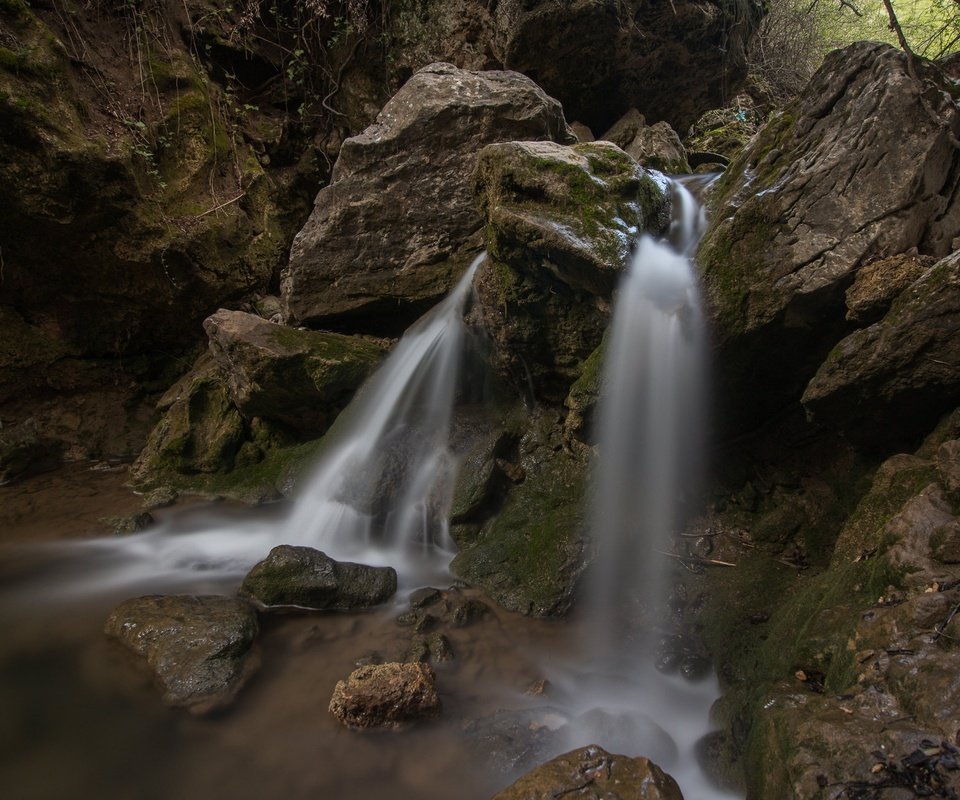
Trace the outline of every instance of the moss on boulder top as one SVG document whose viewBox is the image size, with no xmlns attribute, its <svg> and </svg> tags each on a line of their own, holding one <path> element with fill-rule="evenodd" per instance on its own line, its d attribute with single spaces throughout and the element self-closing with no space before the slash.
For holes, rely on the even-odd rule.
<svg viewBox="0 0 960 800">
<path fill-rule="evenodd" d="M 476 174 L 477 202 L 487 221 L 486 238 L 490 261 L 477 280 L 483 323 L 496 342 L 496 367 L 520 389 L 552 402 L 562 402 L 584 359 L 598 346 L 609 317 L 611 296 L 628 259 L 632 243 L 643 231 L 658 232 L 665 226 L 669 205 L 663 187 L 620 148 L 608 142 L 591 142 L 568 147 L 546 142 L 514 142 L 488 146 L 480 153 Z"/>
</svg>

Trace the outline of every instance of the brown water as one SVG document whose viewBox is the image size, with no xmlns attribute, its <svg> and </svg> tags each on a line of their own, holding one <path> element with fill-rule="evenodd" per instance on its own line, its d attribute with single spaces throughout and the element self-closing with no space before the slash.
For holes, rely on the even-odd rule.
<svg viewBox="0 0 960 800">
<path fill-rule="evenodd" d="M 505 707 L 559 706 L 558 720 L 582 711 L 567 702 L 590 683 L 590 675 L 577 669 L 557 672 L 558 664 L 577 663 L 582 635 L 575 622 L 534 620 L 497 609 L 468 627 L 445 629 L 456 659 L 435 666 L 443 708 L 442 718 L 396 731 L 355 732 L 345 729 L 326 711 L 335 683 L 352 672 L 358 659 L 375 652 L 391 660 L 408 646 L 411 632 L 395 623 L 407 604 L 402 600 L 369 613 L 263 617 L 259 648 L 262 666 L 231 708 L 213 718 L 200 718 L 164 707 L 143 664 L 102 634 L 103 622 L 115 603 L 143 591 L 125 587 L 68 598 L 49 598 L 88 567 L 84 548 L 75 546 L 24 547 L 24 541 L 81 536 L 96 529 L 99 516 L 135 511 L 140 501 L 122 488 L 123 474 L 72 468 L 0 490 L 4 526 L 0 562 L 0 786 L 4 797 L 44 800 L 79 798 L 312 798 L 416 798 L 420 800 L 485 798 L 517 776 L 488 767 L 490 753 L 479 750 L 468 732 L 472 722 Z M 194 577 L 175 591 L 234 591 L 235 582 Z M 522 695 L 531 682 L 548 677 L 555 687 L 542 699 Z M 689 701 L 705 732 L 709 689 Z M 280 509 L 243 510 L 242 514 L 280 520 Z M 709 795 L 684 787 L 689 800 L 702 800 Z M 231 509 L 220 504 L 214 512 L 228 522 Z M 623 700 L 638 687 L 625 684 Z M 162 516 L 186 513 L 175 509 L 158 512 Z"/>
</svg>

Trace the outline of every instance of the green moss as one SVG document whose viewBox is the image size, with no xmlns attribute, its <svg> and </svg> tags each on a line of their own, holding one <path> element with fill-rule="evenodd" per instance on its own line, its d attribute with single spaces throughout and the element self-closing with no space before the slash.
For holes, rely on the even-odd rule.
<svg viewBox="0 0 960 800">
<path fill-rule="evenodd" d="M 581 541 L 582 507 L 586 481 L 584 465 L 559 452 L 511 492 L 501 512 L 481 533 L 475 544 L 461 551 L 451 564 L 455 574 L 486 589 L 495 600 L 505 608 L 536 616 L 563 614 L 569 607 L 575 582 L 582 565 Z"/>
</svg>

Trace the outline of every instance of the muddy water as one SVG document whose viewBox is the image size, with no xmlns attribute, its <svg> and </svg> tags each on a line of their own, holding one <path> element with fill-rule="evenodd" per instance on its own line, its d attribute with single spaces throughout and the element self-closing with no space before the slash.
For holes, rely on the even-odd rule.
<svg viewBox="0 0 960 800">
<path fill-rule="evenodd" d="M 409 643 L 411 633 L 395 620 L 408 606 L 403 598 L 370 613 L 264 616 L 259 643 L 261 668 L 230 709 L 210 719 L 164 708 L 142 664 L 102 634 L 103 621 L 115 603 L 134 594 L 165 589 L 162 582 L 67 599 L 58 594 L 61 584 L 86 568 L 82 550 L 23 547 L 25 538 L 77 536 L 94 528 L 97 516 L 135 510 L 137 499 L 121 489 L 121 474 L 67 473 L 26 483 L 22 495 L 4 488 L 4 519 L 13 519 L 16 496 L 34 510 L 3 531 L 7 543 L 0 550 L 0 778 L 4 797 L 23 798 L 292 798 L 486 798 L 517 776 L 489 766 L 490 756 L 508 762 L 513 753 L 495 754 L 469 734 L 473 722 L 500 709 L 543 708 L 537 719 L 556 725 L 582 712 L 581 698 L 595 694 L 591 682 L 607 684 L 608 706 L 630 707 L 631 696 L 672 691 L 667 684 L 644 685 L 661 679 L 637 674 L 601 677 L 585 668 L 577 621 L 539 621 L 497 610 L 466 628 L 444 627 L 456 659 L 435 666 L 444 707 L 441 719 L 396 731 L 353 732 L 341 727 L 326 710 L 335 683 L 350 673 L 360 658 L 376 653 L 387 660 L 399 657 Z M 649 711 L 670 733 L 664 753 L 669 758 L 671 735 L 682 751 L 667 768 L 679 777 L 689 800 L 722 796 L 703 789 L 685 743 L 660 708 Z M 168 591 L 233 592 L 237 582 L 198 575 Z M 699 732 L 716 688 L 703 684 L 687 710 L 671 707 L 667 715 L 693 714 Z M 545 697 L 524 696 L 524 689 L 542 678 L 551 682 Z M 244 510 L 268 523 L 281 518 L 277 509 Z M 212 513 L 208 507 L 160 511 L 187 517 Z M 557 740 L 553 753 L 588 742 Z M 213 510 L 221 521 L 231 516 L 222 503 Z"/>
</svg>

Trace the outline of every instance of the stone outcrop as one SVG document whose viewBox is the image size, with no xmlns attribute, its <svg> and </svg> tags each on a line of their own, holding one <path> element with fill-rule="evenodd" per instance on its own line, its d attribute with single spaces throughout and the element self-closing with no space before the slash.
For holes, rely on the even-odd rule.
<svg viewBox="0 0 960 800">
<path fill-rule="evenodd" d="M 195 713 L 205 713 L 228 705 L 257 667 L 258 659 L 252 647 L 259 630 L 256 612 L 247 602 L 236 598 L 216 596 L 146 596 L 125 601 L 110 614 L 105 627 L 106 635 L 116 639 L 145 660 L 153 672 L 167 705 L 186 708 Z"/>
<path fill-rule="evenodd" d="M 916 249 L 922 256 L 945 257 L 960 234 L 960 153 L 951 143 L 949 133 L 960 134 L 960 109 L 943 94 L 935 97 L 933 120 L 918 98 L 918 83 L 908 74 L 905 55 L 889 45 L 858 43 L 831 54 L 799 97 L 761 130 L 732 165 L 713 195 L 713 221 L 700 247 L 699 259 L 719 338 L 722 412 L 733 429 L 756 423 L 797 397 L 829 350 L 847 330 L 844 294 L 861 265 Z M 764 385 L 763 397 L 756 396 L 757 383 Z M 931 71 L 929 81 L 943 80 Z"/>
<path fill-rule="evenodd" d="M 392 567 L 376 567 L 346 562 L 338 562 L 318 550 L 302 546 L 280 545 L 272 549 L 266 559 L 259 562 L 247 573 L 240 587 L 240 594 L 267 606 L 293 606 L 322 610 L 348 610 L 365 608 L 386 602 L 397 590 L 397 573 Z"/>
<path fill-rule="evenodd" d="M 631 109 L 600 138 L 615 143 L 646 168 L 655 169 L 668 174 L 681 174 L 691 172 L 684 147 L 678 135 L 667 123 L 662 121 L 651 125 L 647 125 L 644 115 L 635 109 Z"/>
<path fill-rule="evenodd" d="M 744 50 L 764 12 L 761 3 L 747 2 L 737 4 L 678 2 L 661 6 L 635 0 L 619 3 L 590 0 L 548 0 L 532 3 L 525 0 L 502 0 L 496 7 L 498 54 L 505 67 L 527 73 L 562 103 L 569 118 L 582 121 L 594 130 L 605 130 L 630 108 L 637 108 L 652 121 L 666 120 L 675 130 L 684 131 L 707 109 L 719 106 L 746 76 Z"/>
<path fill-rule="evenodd" d="M 482 247 L 482 220 L 473 206 L 470 177 L 477 153 L 485 143 L 518 139 L 574 141 L 559 104 L 523 75 L 507 72 L 468 72 L 446 64 L 435 64 L 418 71 L 387 104 L 372 126 L 344 143 L 330 184 L 318 194 L 313 214 L 294 241 L 289 264 L 282 279 L 282 297 L 288 321 L 315 325 L 342 325 L 349 320 L 360 330 L 396 333 L 445 294 Z"/>
<path fill-rule="evenodd" d="M 253 314 L 222 309 L 204 322 L 212 355 L 222 374 L 232 401 L 246 419 L 259 417 L 276 421 L 305 438 L 321 436 L 351 398 L 358 387 L 379 363 L 383 355 L 383 347 L 361 338 L 332 333 L 304 331 L 269 322 Z"/>
<path fill-rule="evenodd" d="M 482 587 L 502 607 L 533 616 L 561 616 L 572 606 L 576 583 L 585 565 L 585 553 L 583 516 L 587 465 L 585 457 L 567 452 L 562 447 L 559 415 L 544 414 L 534 419 L 519 444 L 514 465 L 506 465 L 519 482 L 488 513 L 488 517 L 471 520 L 474 524 L 455 526 L 451 531 L 460 549 L 451 566 L 456 575 Z"/>
<path fill-rule="evenodd" d="M 925 431 L 931 421 L 953 407 L 960 392 L 960 253 L 955 253 L 932 267 L 900 294 L 881 320 L 846 337 L 835 346 L 806 388 L 801 401 L 816 419 L 839 427 L 868 445 L 895 441 L 907 443 Z"/>
<path fill-rule="evenodd" d="M 356 670 L 346 679 L 337 683 L 329 707 L 330 712 L 343 724 L 351 728 L 398 727 L 406 723 L 437 716 L 441 708 L 441 702 L 435 687 L 435 674 L 429 665 L 415 662 L 363 666 Z"/>
<path fill-rule="evenodd" d="M 599 746 L 591 745 L 561 755 L 526 774 L 509 787 L 495 795 L 493 800 L 544 800 L 569 795 L 578 797 L 608 800 L 683 800 L 683 796 L 675 780 L 647 758 L 641 757 L 632 758 L 609 753 Z"/>
<path fill-rule="evenodd" d="M 667 223 L 668 203 L 663 189 L 623 151 L 609 142 L 585 143 L 567 147 L 551 143 L 514 143 L 487 146 L 479 156 L 476 181 L 477 200 L 486 220 L 486 246 L 491 259 L 477 279 L 481 320 L 497 345 L 494 357 L 498 368 L 523 392 L 531 391 L 539 398 L 562 401 L 583 360 L 597 347 L 609 318 L 612 293 L 628 260 L 632 243 L 643 231 L 659 232 Z"/>
</svg>

